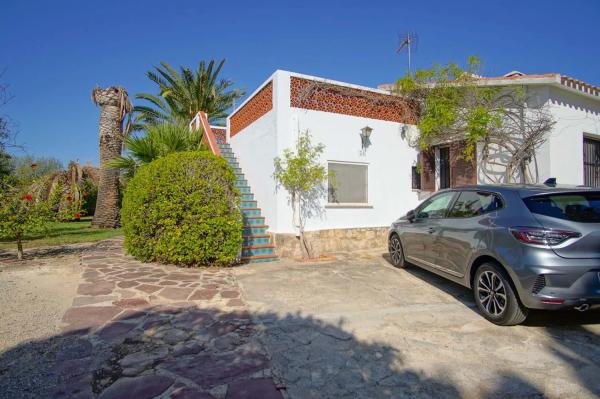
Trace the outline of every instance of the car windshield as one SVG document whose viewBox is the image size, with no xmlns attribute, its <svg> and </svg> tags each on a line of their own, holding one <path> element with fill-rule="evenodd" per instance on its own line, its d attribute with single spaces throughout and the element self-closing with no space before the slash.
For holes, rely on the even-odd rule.
<svg viewBox="0 0 600 399">
<path fill-rule="evenodd" d="M 556 218 L 566 220 L 584 223 L 600 223 L 600 192 L 587 192 L 583 193 L 572 193 L 543 195 L 525 198 L 524 201 L 528 208 L 533 213 Z"/>
</svg>

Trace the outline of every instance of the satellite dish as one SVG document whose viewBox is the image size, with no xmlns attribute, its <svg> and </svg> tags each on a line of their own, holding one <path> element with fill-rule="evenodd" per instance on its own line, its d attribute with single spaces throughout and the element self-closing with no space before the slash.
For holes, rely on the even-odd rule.
<svg viewBox="0 0 600 399">
<path fill-rule="evenodd" d="M 416 126 L 406 124 L 402 126 L 401 131 L 401 135 L 402 139 L 406 140 L 410 146 L 416 146 L 418 136 Z"/>
</svg>

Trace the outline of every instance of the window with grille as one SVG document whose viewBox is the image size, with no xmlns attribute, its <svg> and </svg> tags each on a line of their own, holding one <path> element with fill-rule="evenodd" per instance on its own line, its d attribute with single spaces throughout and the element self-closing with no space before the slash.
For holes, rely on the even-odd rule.
<svg viewBox="0 0 600 399">
<path fill-rule="evenodd" d="M 330 173 L 328 184 L 328 202 L 331 204 L 368 204 L 368 165 L 364 164 L 360 164 L 336 162 L 329 162 L 328 166 Z"/>
</svg>

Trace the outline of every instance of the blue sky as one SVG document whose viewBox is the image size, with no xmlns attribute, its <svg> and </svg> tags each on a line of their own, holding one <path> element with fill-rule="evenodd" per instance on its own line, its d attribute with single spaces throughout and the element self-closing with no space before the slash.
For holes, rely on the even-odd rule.
<svg viewBox="0 0 600 399">
<path fill-rule="evenodd" d="M 200 59 L 227 58 L 222 76 L 235 80 L 237 86 L 251 92 L 277 68 L 370 86 L 396 79 L 406 72 L 406 55 L 396 55 L 399 32 L 413 31 L 419 34 L 419 44 L 413 58 L 413 67 L 427 67 L 434 62 L 463 61 L 470 55 L 478 55 L 485 63 L 484 75 L 499 75 L 515 69 L 527 73 L 559 72 L 600 86 L 600 31 L 594 22 L 600 17 L 600 1 L 533 1 L 511 2 L 462 1 L 308 1 L 172 1 L 41 1 L 3 0 L 0 10 L 0 68 L 7 68 L 2 80 L 9 84 L 14 100 L 2 110 L 19 124 L 18 140 L 31 155 L 56 156 L 66 164 L 70 159 L 98 163 L 98 110 L 89 99 L 93 86 L 123 85 L 132 96 L 139 92 L 156 90 L 144 73 L 163 59 L 174 66 L 184 65 L 195 66 Z"/>
</svg>

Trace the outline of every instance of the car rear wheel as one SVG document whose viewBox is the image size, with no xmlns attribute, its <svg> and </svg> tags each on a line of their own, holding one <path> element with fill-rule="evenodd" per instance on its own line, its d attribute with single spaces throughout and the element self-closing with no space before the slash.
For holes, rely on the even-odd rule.
<svg viewBox="0 0 600 399">
<path fill-rule="evenodd" d="M 406 264 L 402 247 L 400 240 L 397 234 L 393 234 L 389 240 L 388 246 L 389 254 L 392 264 L 396 267 L 402 268 L 406 267 Z"/>
<path fill-rule="evenodd" d="M 512 286 L 510 279 L 505 271 L 497 265 L 493 263 L 484 263 L 477 269 L 473 283 L 474 299 L 479 309 L 485 318 L 493 323 L 505 326 L 521 324 L 527 317 L 527 309 L 520 303 Z"/>
</svg>

